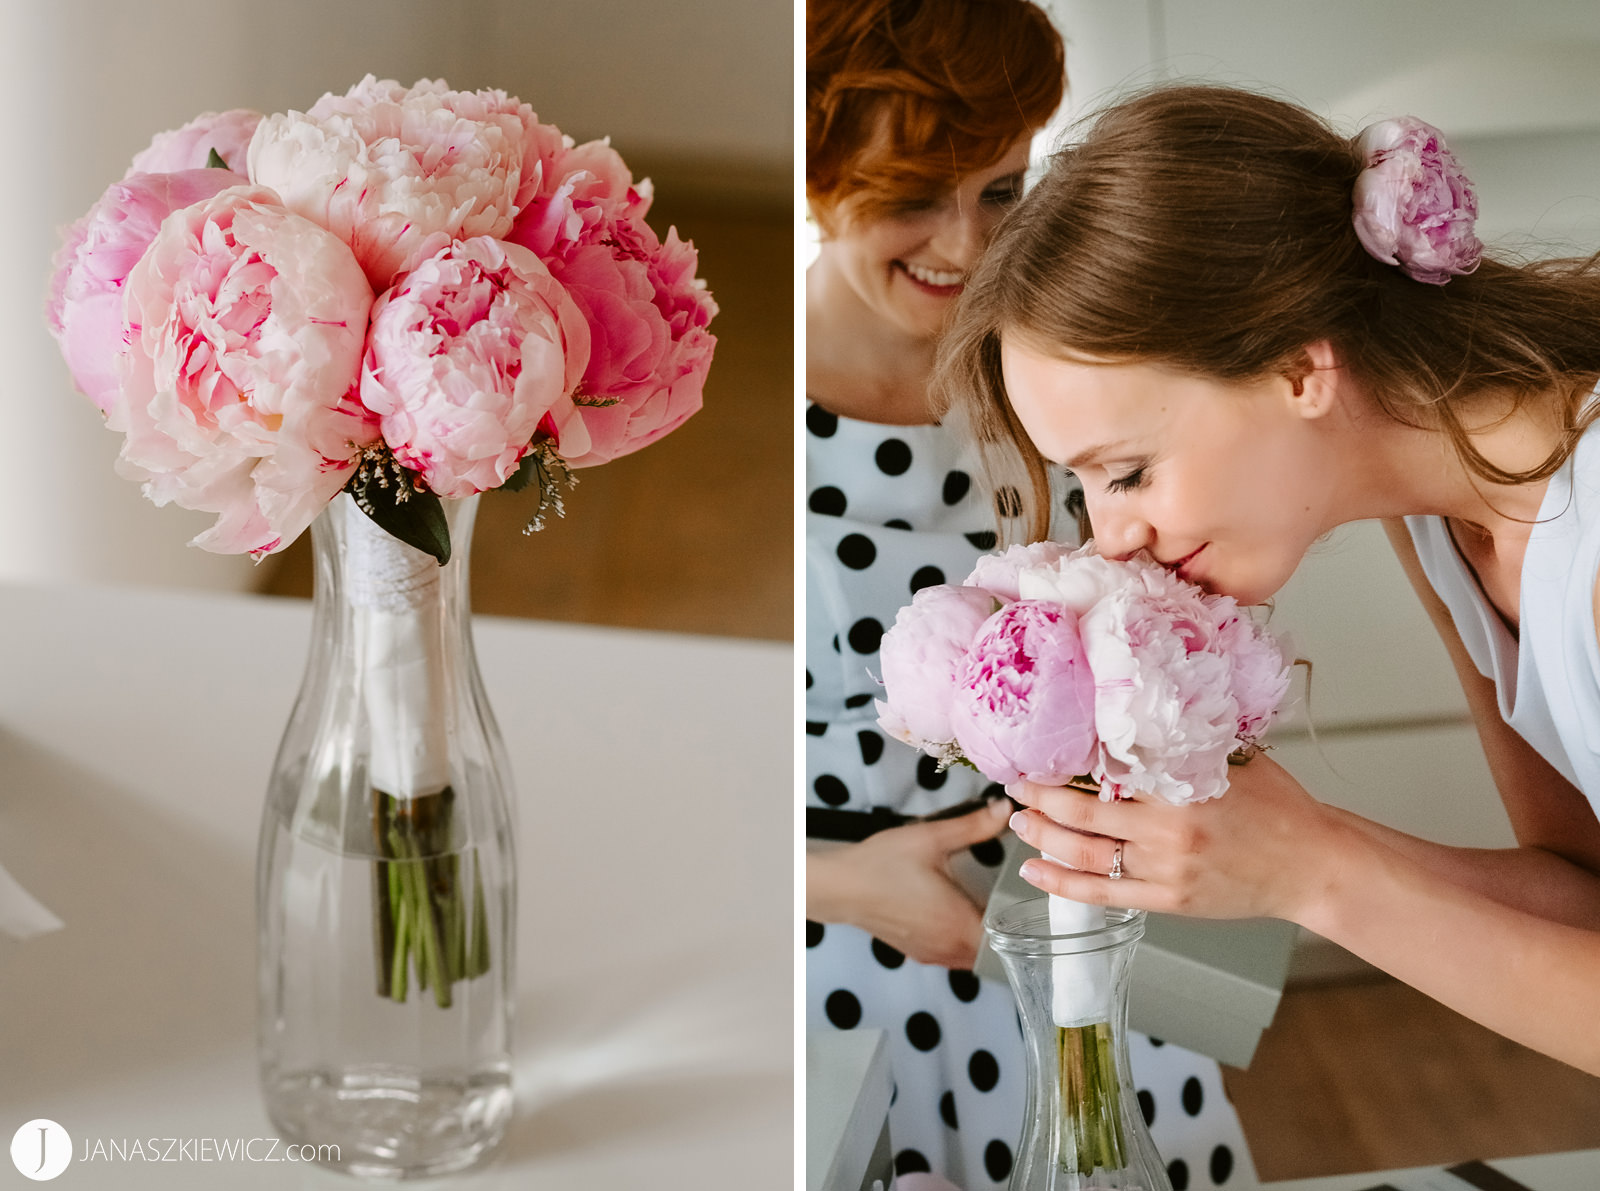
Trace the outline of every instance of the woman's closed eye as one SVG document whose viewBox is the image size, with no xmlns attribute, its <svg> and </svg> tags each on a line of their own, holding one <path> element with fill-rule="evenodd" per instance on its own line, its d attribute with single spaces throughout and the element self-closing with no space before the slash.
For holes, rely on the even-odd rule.
<svg viewBox="0 0 1600 1191">
<path fill-rule="evenodd" d="M 982 203 L 995 206 L 1009 206 L 1022 198 L 1024 175 L 1020 172 L 994 182 L 983 191 L 980 197 Z"/>
<path fill-rule="evenodd" d="M 1141 487 L 1146 481 L 1148 469 L 1144 466 L 1140 466 L 1120 476 L 1110 479 L 1106 485 L 1107 491 L 1115 493 L 1127 492 Z"/>
</svg>

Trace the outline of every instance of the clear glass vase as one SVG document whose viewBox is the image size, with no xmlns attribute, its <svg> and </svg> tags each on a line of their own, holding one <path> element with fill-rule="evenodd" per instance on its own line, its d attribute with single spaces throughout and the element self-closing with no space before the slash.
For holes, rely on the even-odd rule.
<svg viewBox="0 0 1600 1191">
<path fill-rule="evenodd" d="M 996 910 L 985 924 L 989 942 L 1001 959 L 1018 1002 L 1025 1039 L 1029 1090 L 1023 1131 L 1009 1185 L 1010 1191 L 1172 1191 L 1171 1183 L 1146 1126 L 1130 1074 L 1126 1021 L 1131 957 L 1144 928 L 1144 912 L 1108 908 L 1103 928 L 1074 933 L 1052 933 L 1049 900 L 1042 896 Z"/>
<path fill-rule="evenodd" d="M 477 499 L 444 502 L 454 552 L 446 566 L 390 536 L 341 494 L 314 523 L 315 595 L 309 663 L 269 783 L 258 852 L 259 1056 L 265 1107 L 284 1144 L 314 1147 L 317 1162 L 370 1178 L 420 1177 L 464 1169 L 484 1159 L 502 1139 L 512 1114 L 515 870 L 509 775 L 502 740 L 482 687 L 471 636 L 467 557 Z"/>
</svg>

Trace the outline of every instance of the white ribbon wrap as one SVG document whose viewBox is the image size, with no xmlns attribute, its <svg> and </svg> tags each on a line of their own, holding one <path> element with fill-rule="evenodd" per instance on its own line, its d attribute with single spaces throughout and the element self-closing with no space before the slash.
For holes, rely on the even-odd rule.
<svg viewBox="0 0 1600 1191">
<path fill-rule="evenodd" d="M 1074 1027 L 1110 1021 L 1110 963 L 1107 954 L 1056 955 L 1052 961 L 1052 1008 L 1054 1024 L 1060 1027 Z M 1052 894 L 1047 897 L 1052 935 L 1083 933 L 1104 928 L 1106 923 L 1105 908 L 1075 902 Z M 1045 859 L 1061 864 L 1056 858 L 1046 855 Z"/>
<path fill-rule="evenodd" d="M 396 539 L 352 505 L 346 520 L 345 582 L 353 610 L 364 685 L 362 695 L 368 718 L 370 784 L 401 800 L 434 793 L 448 785 L 448 713 L 450 692 L 446 689 L 443 626 L 437 613 L 441 569 L 434 558 Z"/>
</svg>

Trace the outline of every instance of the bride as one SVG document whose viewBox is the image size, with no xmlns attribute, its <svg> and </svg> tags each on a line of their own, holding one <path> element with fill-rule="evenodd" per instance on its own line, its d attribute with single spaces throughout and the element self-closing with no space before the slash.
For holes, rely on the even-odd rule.
<svg viewBox="0 0 1600 1191">
<path fill-rule="evenodd" d="M 1006 224 L 967 288 L 942 349 L 940 389 L 971 412 L 990 448 L 1022 457 L 1034 478 L 1033 527 L 1044 532 L 1037 493 L 1056 467 L 1078 475 L 1103 553 L 1147 552 L 1186 578 L 1250 604 L 1272 596 L 1318 537 L 1352 519 L 1380 518 L 1453 660 L 1519 846 L 1503 850 L 1454 848 L 1414 838 L 1318 802 L 1268 757 L 1235 771 L 1229 796 L 1192 808 L 1103 802 L 1068 790 L 1019 787 L 1018 833 L 1079 871 L 1033 860 L 1023 874 L 1040 888 L 1088 903 L 1111 898 L 1106 873 L 1119 846 L 1124 864 L 1115 904 L 1214 917 L 1273 916 L 1301 923 L 1502 1035 L 1600 1074 L 1600 1031 L 1593 1008 L 1600 979 L 1600 431 L 1600 275 L 1594 259 L 1514 265 L 1485 256 L 1471 228 L 1477 201 L 1437 130 L 1412 118 L 1383 122 L 1350 141 L 1294 105 L 1227 88 L 1176 87 L 1146 92 L 1101 115 L 1082 142 L 1064 151 Z"/>
</svg>

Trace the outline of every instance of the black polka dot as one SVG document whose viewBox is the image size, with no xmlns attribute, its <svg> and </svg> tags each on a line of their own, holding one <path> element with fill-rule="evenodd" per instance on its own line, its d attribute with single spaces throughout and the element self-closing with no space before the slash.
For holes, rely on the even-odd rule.
<svg viewBox="0 0 1600 1191">
<path fill-rule="evenodd" d="M 953 995 L 962 1002 L 969 1003 L 976 999 L 980 990 L 980 980 L 974 973 L 968 970 L 951 969 L 948 973 L 948 981 Z"/>
<path fill-rule="evenodd" d="M 939 1110 L 942 1120 L 951 1130 L 959 1129 L 955 1100 L 953 1092 L 946 1090 L 939 1100 Z"/>
<path fill-rule="evenodd" d="M 943 485 L 942 495 L 944 503 L 948 505 L 955 505 L 966 495 L 971 485 L 971 478 L 965 471 L 954 469 L 947 473 Z"/>
<path fill-rule="evenodd" d="M 814 684 L 814 679 L 812 674 L 808 668 L 805 672 L 805 689 L 810 689 Z"/>
<path fill-rule="evenodd" d="M 890 528 L 909 531 L 913 528 L 910 522 L 897 518 L 884 522 L 885 528 Z"/>
<path fill-rule="evenodd" d="M 824 924 L 808 919 L 806 923 L 806 948 L 814 948 L 820 945 L 824 937 L 825 929 Z"/>
<path fill-rule="evenodd" d="M 1203 1106 L 1203 1090 L 1199 1079 L 1191 1075 L 1184 1083 L 1181 1094 L 1181 1102 L 1185 1112 L 1191 1116 L 1198 1116 Z"/>
<path fill-rule="evenodd" d="M 1022 512 L 1022 500 L 1016 487 L 1009 485 L 1004 485 L 995 492 L 995 505 L 997 514 L 1003 518 L 1014 518 L 1020 516 Z"/>
<path fill-rule="evenodd" d="M 858 731 L 858 741 L 862 757 L 863 763 L 869 766 L 875 764 L 880 758 L 884 749 L 884 738 L 876 732 L 869 730 Z"/>
<path fill-rule="evenodd" d="M 921 1051 L 928 1051 L 937 1046 L 941 1038 L 941 1030 L 937 1021 L 931 1014 L 925 1011 L 918 1011 L 907 1019 L 905 1027 L 906 1037 L 914 1047 Z"/>
<path fill-rule="evenodd" d="M 997 782 L 992 782 L 985 786 L 981 793 L 981 797 L 990 800 L 996 799 L 1006 795 L 1005 786 Z"/>
<path fill-rule="evenodd" d="M 806 721 L 806 731 L 808 735 L 819 737 L 824 735 L 828 726 L 826 722 Z"/>
<path fill-rule="evenodd" d="M 873 697 L 871 694 L 858 694 L 847 697 L 844 701 L 844 706 L 849 709 L 853 709 L 861 707 L 872 701 Z"/>
<path fill-rule="evenodd" d="M 812 491 L 808 501 L 809 507 L 813 512 L 824 515 L 842 516 L 847 509 L 847 500 L 843 491 L 835 486 L 822 486 Z"/>
<path fill-rule="evenodd" d="M 847 788 L 839 778 L 830 774 L 824 774 L 817 777 L 812 785 L 820 800 L 829 806 L 840 806 L 848 802 L 850 796 Z"/>
<path fill-rule="evenodd" d="M 920 567 L 910 578 L 910 590 L 913 595 L 918 591 L 926 587 L 943 584 L 945 580 L 944 572 L 938 567 L 931 565 Z"/>
<path fill-rule="evenodd" d="M 809 432 L 818 437 L 823 438 L 831 437 L 836 433 L 838 425 L 838 416 L 814 404 L 810 404 L 806 412 L 806 421 Z"/>
<path fill-rule="evenodd" d="M 984 1151 L 984 1166 L 990 1178 L 997 1182 L 1005 1180 L 1012 1170 L 1013 1158 L 1010 1147 L 1002 1140 L 996 1139 L 989 1142 Z"/>
<path fill-rule="evenodd" d="M 990 839 L 971 846 L 968 850 L 977 862 L 987 867 L 996 867 L 1004 862 L 1004 847 L 999 839 Z"/>
<path fill-rule="evenodd" d="M 1174 1191 L 1187 1191 L 1189 1184 L 1189 1171 L 1186 1163 L 1181 1159 L 1175 1159 L 1168 1164 L 1167 1171 L 1168 1177 Z"/>
<path fill-rule="evenodd" d="M 905 955 L 901 952 L 879 939 L 873 938 L 871 945 L 872 953 L 879 964 L 888 969 L 898 969 L 905 961 Z"/>
<path fill-rule="evenodd" d="M 824 1003 L 825 1013 L 831 1023 L 840 1029 L 853 1029 L 861 1020 L 862 1012 L 860 1002 L 853 993 L 845 989 L 839 989 L 829 994 Z"/>
<path fill-rule="evenodd" d="M 847 567 L 854 570 L 863 570 L 871 566 L 876 557 L 876 547 L 868 537 L 858 533 L 852 533 L 841 539 L 836 548 L 837 558 Z"/>
<path fill-rule="evenodd" d="M 1231 1150 L 1228 1146 L 1219 1144 L 1212 1151 L 1209 1163 L 1210 1173 L 1212 1182 L 1220 1186 L 1228 1180 L 1234 1168 L 1234 1159 Z"/>
<path fill-rule="evenodd" d="M 1154 1123 L 1156 1111 L 1156 1103 L 1153 1095 L 1148 1089 L 1139 1089 L 1137 1093 L 1138 1100 L 1143 1118 L 1147 1128 Z"/>
<path fill-rule="evenodd" d="M 848 639 L 852 649 L 859 654 L 871 654 L 877 651 L 884 631 L 882 624 L 874 618 L 868 617 L 856 621 L 848 631 Z"/>
<path fill-rule="evenodd" d="M 897 1103 L 898 1097 L 898 1084 L 897 1081 L 892 1082 L 891 1091 L 891 1108 Z"/>
<path fill-rule="evenodd" d="M 988 1050 L 979 1049 L 972 1054 L 968 1064 L 969 1078 L 976 1089 L 981 1092 L 987 1092 L 993 1089 L 998 1082 L 999 1076 L 998 1062 Z"/>
<path fill-rule="evenodd" d="M 913 1173 L 931 1173 L 931 1167 L 926 1157 L 915 1149 L 907 1148 L 902 1150 L 895 1156 L 894 1161 L 895 1172 L 897 1176 Z"/>
<path fill-rule="evenodd" d="M 939 769 L 938 760 L 933 757 L 924 755 L 919 760 L 917 766 L 917 781 L 919 786 L 925 789 L 936 790 L 942 787 L 947 781 L 948 773 Z"/>
<path fill-rule="evenodd" d="M 888 438 L 881 443 L 875 453 L 875 461 L 880 471 L 887 475 L 896 476 L 903 474 L 911 467 L 912 455 L 909 445 L 897 438 Z"/>
<path fill-rule="evenodd" d="M 832 649 L 835 653 L 841 652 L 839 635 L 835 634 L 832 639 L 831 645 Z"/>
<path fill-rule="evenodd" d="M 981 531 L 964 535 L 973 546 L 980 550 L 988 551 L 994 549 L 998 540 L 996 534 L 992 531 Z"/>
<path fill-rule="evenodd" d="M 1165 1045 L 1165 1041 L 1151 1036 L 1148 1040 L 1150 1045 L 1158 1048 Z"/>
</svg>

